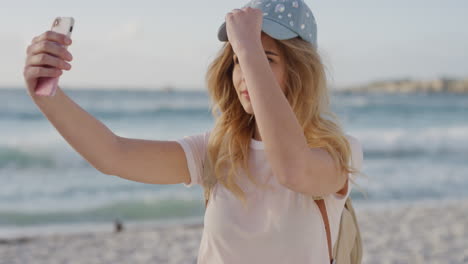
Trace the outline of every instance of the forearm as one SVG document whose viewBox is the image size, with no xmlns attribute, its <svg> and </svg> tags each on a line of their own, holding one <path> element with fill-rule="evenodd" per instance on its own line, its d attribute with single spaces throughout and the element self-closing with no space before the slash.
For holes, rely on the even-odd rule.
<svg viewBox="0 0 468 264">
<path fill-rule="evenodd" d="M 117 136 L 101 122 L 88 113 L 72 100 L 58 87 L 55 96 L 32 96 L 32 98 L 41 111 L 63 137 L 75 150 L 95 168 L 104 173 L 108 171 L 111 165 L 112 159 L 115 155 L 117 144 Z"/>
<path fill-rule="evenodd" d="M 304 135 L 303 130 L 273 73 L 262 47 L 257 45 L 253 45 L 248 48 L 244 48 L 239 55 L 239 62 L 242 68 L 256 120 L 265 148 L 266 155 L 271 164 L 272 168 L 281 182 L 286 182 L 288 176 L 294 175 L 304 169 L 304 164 L 305 159 L 300 158 L 310 154 L 306 139 Z"/>
</svg>

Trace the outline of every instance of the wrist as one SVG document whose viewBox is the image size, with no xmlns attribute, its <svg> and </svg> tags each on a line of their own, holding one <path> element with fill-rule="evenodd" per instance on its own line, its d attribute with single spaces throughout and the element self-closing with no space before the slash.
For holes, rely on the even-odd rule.
<svg viewBox="0 0 468 264">
<path fill-rule="evenodd" d="M 249 56 L 250 54 L 258 52 L 263 53 L 263 47 L 262 43 L 258 42 L 250 42 L 252 43 L 248 43 L 239 47 L 237 53 L 236 51 L 237 56 L 241 57 L 242 56 Z"/>
<path fill-rule="evenodd" d="M 32 99 L 37 105 L 46 104 L 47 104 L 52 101 L 56 101 L 60 100 L 59 98 L 62 94 L 62 92 L 59 86 L 58 86 L 54 95 L 52 96 L 31 94 L 30 92 L 30 95 Z"/>
</svg>

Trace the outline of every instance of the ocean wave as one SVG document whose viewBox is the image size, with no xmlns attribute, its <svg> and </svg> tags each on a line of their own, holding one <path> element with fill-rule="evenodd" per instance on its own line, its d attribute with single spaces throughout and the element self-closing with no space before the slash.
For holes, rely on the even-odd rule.
<svg viewBox="0 0 468 264">
<path fill-rule="evenodd" d="M 170 107 L 166 106 L 162 107 L 155 106 L 155 107 L 144 109 L 111 109 L 87 108 L 83 108 L 88 112 L 97 118 L 110 119 L 125 119 L 129 118 L 134 119 L 155 118 L 162 117 L 180 116 L 182 117 L 211 116 L 211 110 L 206 106 L 200 106 Z M 6 111 L 0 112 L 0 119 L 6 120 L 16 120 L 31 121 L 43 119 L 45 118 L 43 114 L 39 111 Z"/>
<path fill-rule="evenodd" d="M 59 210 L 36 212 L 5 210 L 0 210 L 0 226 L 21 226 L 64 223 L 105 222 L 112 221 L 116 219 L 127 221 L 144 220 L 153 220 L 178 219 L 188 217 L 200 216 L 204 214 L 204 205 L 203 201 L 170 199 L 164 200 L 156 199 L 158 200 L 119 201 L 96 207 L 77 210 L 72 208 Z"/>
<path fill-rule="evenodd" d="M 27 150 L 22 146 L 0 146 L 0 170 L 13 168 L 17 169 L 36 168 L 55 169 L 59 168 L 86 167 L 90 166 L 83 158 L 74 158 L 64 151 L 56 151 L 55 146 L 49 149 L 45 148 L 37 148 L 31 147 Z"/>
<path fill-rule="evenodd" d="M 452 126 L 450 127 L 432 127 L 417 129 L 406 129 L 402 128 L 384 129 L 363 129 L 349 132 L 354 136 L 359 139 L 363 147 L 365 157 L 386 158 L 392 158 L 421 157 L 439 155 L 451 156 L 468 155 L 468 126 Z M 23 146 L 0 146 L 0 169 L 7 167 L 24 168 L 38 167 L 47 168 L 63 168 L 72 166 L 77 167 L 86 167 L 90 165 L 77 155 L 66 154 L 64 149 L 57 149 L 57 144 L 52 144 L 49 149 L 46 145 L 39 147 L 30 146 L 27 149 Z"/>
<path fill-rule="evenodd" d="M 351 132 L 362 144 L 364 152 L 367 157 L 417 157 L 439 155 L 459 155 L 461 154 L 468 155 L 468 126 L 462 126 L 430 127 L 415 129 L 396 128 L 374 129 L 362 129 Z"/>
</svg>

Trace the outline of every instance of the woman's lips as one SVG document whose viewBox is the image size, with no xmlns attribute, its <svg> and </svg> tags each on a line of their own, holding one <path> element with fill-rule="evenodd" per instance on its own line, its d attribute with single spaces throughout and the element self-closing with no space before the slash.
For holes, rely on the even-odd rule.
<svg viewBox="0 0 468 264">
<path fill-rule="evenodd" d="M 243 91 L 242 93 L 241 91 L 241 94 L 248 98 L 249 98 L 249 95 L 247 91 Z"/>
</svg>

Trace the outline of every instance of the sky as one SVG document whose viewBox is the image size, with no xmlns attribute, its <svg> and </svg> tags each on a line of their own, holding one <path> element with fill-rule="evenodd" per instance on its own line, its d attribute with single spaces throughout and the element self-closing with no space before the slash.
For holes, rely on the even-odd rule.
<svg viewBox="0 0 468 264">
<path fill-rule="evenodd" d="M 157 89 L 167 85 L 182 89 L 206 90 L 204 80 L 207 67 L 223 44 L 217 38 L 217 31 L 228 12 L 244 5 L 247 1 L 232 0 L 178 1 L 139 0 L 127 1 L 111 0 L 49 1 L 12 1 L 0 0 L 0 87 L 25 87 L 23 73 L 27 49 L 33 38 L 48 30 L 56 16 L 72 16 L 76 20 L 72 36 L 73 43 L 68 50 L 73 54 L 72 69 L 64 72 L 60 79 L 60 87 L 97 88 L 128 88 Z M 442 77 L 468 78 L 468 0 L 401 0 L 385 1 L 365 0 L 359 1 L 325 0 L 315 1 L 305 0 L 315 16 L 318 28 L 318 38 L 319 52 L 325 65 L 331 89 L 364 84 L 371 81 L 407 78 L 429 80 Z"/>
</svg>

